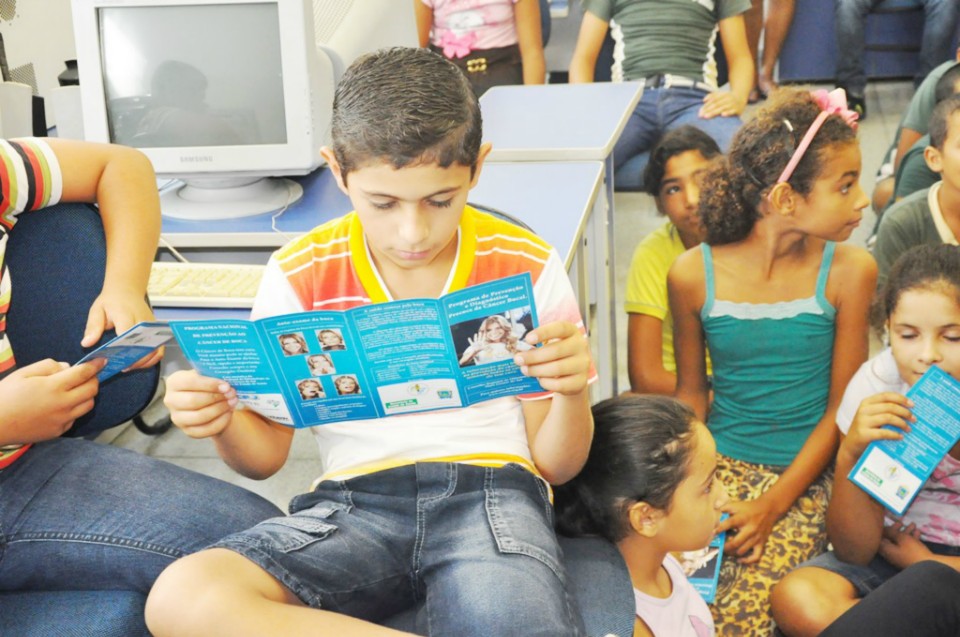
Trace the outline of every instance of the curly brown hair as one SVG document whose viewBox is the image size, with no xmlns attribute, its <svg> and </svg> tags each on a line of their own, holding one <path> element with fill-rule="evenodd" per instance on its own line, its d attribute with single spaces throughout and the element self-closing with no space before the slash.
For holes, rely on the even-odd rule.
<svg viewBox="0 0 960 637">
<path fill-rule="evenodd" d="M 736 133 L 727 156 L 715 159 L 704 176 L 699 210 L 706 232 L 706 242 L 711 245 L 732 243 L 746 238 L 760 216 L 759 207 L 762 200 L 792 157 L 794 151 L 821 110 L 809 92 L 792 89 L 779 89 L 771 97 L 769 104 L 761 110 Z M 856 133 L 839 115 L 831 115 L 823 123 L 788 181 L 793 190 L 805 197 L 809 194 L 824 162 L 827 149 L 836 144 L 856 143 Z"/>
</svg>

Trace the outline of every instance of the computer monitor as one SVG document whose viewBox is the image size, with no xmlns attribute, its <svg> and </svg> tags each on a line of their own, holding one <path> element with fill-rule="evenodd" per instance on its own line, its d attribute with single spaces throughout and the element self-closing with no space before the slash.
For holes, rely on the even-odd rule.
<svg viewBox="0 0 960 637">
<path fill-rule="evenodd" d="M 182 179 L 186 184 L 163 192 L 162 214 L 185 219 L 213 219 L 245 216 L 281 209 L 303 195 L 299 184 L 276 176 L 308 174 L 321 164 L 319 150 L 327 136 L 337 74 L 328 55 L 317 49 L 314 28 L 314 8 L 310 0 L 72 0 L 85 136 L 88 140 L 119 143 L 137 147 L 149 157 L 159 177 Z"/>
</svg>

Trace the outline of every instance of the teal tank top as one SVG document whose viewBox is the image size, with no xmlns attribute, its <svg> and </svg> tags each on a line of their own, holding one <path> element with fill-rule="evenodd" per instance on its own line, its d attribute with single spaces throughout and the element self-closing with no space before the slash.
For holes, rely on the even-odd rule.
<svg viewBox="0 0 960 637">
<path fill-rule="evenodd" d="M 758 304 L 716 300 L 712 252 L 708 245 L 701 244 L 705 269 L 706 293 L 701 319 L 713 366 L 714 399 L 707 423 L 716 440 L 718 451 L 727 456 L 755 464 L 786 465 L 791 463 L 825 411 L 829 394 L 836 310 L 825 298 L 825 289 L 835 249 L 834 242 L 826 242 L 824 249 L 814 296 L 790 301 Z"/>
</svg>

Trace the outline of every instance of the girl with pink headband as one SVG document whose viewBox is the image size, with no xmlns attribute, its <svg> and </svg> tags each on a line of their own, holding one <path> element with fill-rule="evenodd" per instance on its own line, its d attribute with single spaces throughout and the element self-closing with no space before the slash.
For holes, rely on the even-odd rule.
<svg viewBox="0 0 960 637">
<path fill-rule="evenodd" d="M 674 321 L 678 377 L 677 396 L 690 404 L 712 431 L 718 445 L 718 474 L 730 490 L 729 517 L 719 528 L 728 532 L 717 597 L 711 608 L 719 635 L 770 635 L 769 591 L 778 580 L 798 564 L 822 552 L 826 544 L 825 514 L 832 478 L 829 468 L 839 442 L 834 416 L 847 383 L 868 355 L 867 316 L 876 278 L 876 264 L 862 248 L 841 244 L 856 228 L 869 201 L 859 185 L 861 158 L 855 130 L 855 116 L 847 112 L 842 92 L 812 94 L 796 91 L 778 91 L 769 104 L 737 132 L 727 157 L 715 163 L 705 177 L 699 205 L 707 242 L 679 256 L 668 276 L 670 306 Z M 712 387 L 708 384 L 703 355 L 708 347 L 713 364 Z"/>
</svg>

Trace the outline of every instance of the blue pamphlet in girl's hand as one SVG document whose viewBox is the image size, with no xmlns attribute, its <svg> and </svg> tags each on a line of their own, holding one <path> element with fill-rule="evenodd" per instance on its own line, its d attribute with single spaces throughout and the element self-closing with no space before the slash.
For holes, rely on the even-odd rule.
<svg viewBox="0 0 960 637">
<path fill-rule="evenodd" d="M 903 436 L 902 440 L 887 440 L 871 442 L 847 477 L 897 516 L 903 515 L 923 485 L 946 454 L 960 438 L 960 384 L 948 374 L 936 367 L 931 367 L 911 388 L 905 395 L 915 403 L 912 412 L 916 420 L 911 426 L 911 431 Z"/>
<path fill-rule="evenodd" d="M 173 339 L 173 333 L 168 324 L 160 322 L 142 322 L 97 348 L 83 357 L 77 364 L 81 364 L 95 359 L 104 358 L 107 362 L 105 366 L 98 374 L 97 379 L 101 383 L 126 369 L 155 350 Z"/>
<path fill-rule="evenodd" d="M 276 422 L 298 428 L 349 420 L 378 418 L 407 413 L 464 406 L 496 398 L 543 391 L 537 379 L 523 375 L 513 356 L 531 347 L 522 338 L 539 325 L 530 275 L 526 273 L 455 291 L 439 298 L 411 299 L 358 306 L 344 311 L 311 311 L 250 321 L 234 320 L 170 321 L 185 358 L 202 374 L 226 381 L 236 390 L 241 404 Z"/>
<path fill-rule="evenodd" d="M 687 551 L 674 554 L 681 566 L 688 580 L 694 588 L 701 596 L 707 604 L 713 603 L 716 596 L 719 575 L 721 569 L 726 532 L 716 534 L 706 548 L 695 551 Z M 725 513 L 721 516 L 721 521 L 727 519 L 729 515 Z"/>
</svg>

